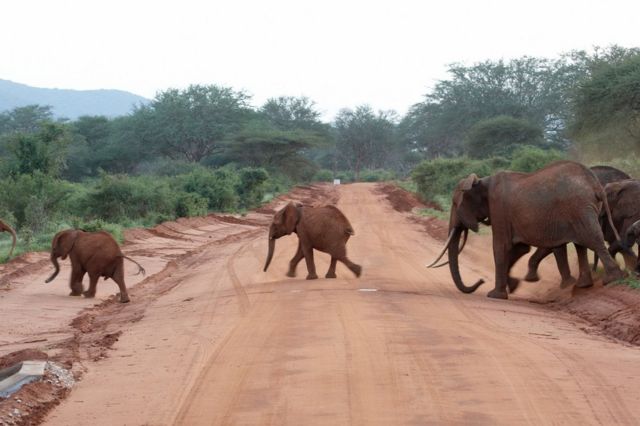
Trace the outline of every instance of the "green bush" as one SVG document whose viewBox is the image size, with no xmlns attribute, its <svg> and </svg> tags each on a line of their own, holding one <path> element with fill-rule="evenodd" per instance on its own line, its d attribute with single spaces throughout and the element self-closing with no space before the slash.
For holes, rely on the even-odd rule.
<svg viewBox="0 0 640 426">
<path fill-rule="evenodd" d="M 319 169 L 315 174 L 312 179 L 313 181 L 320 182 L 332 182 L 334 177 L 334 175 L 333 171 L 326 169 Z"/>
<path fill-rule="evenodd" d="M 563 159 L 564 155 L 560 151 L 552 150 L 546 150 L 536 147 L 530 146 L 526 146 L 520 148 L 513 153 L 511 163 L 509 168 L 514 171 L 527 172 L 533 172 L 555 161 Z"/>
<path fill-rule="evenodd" d="M 257 206 L 260 204 L 264 196 L 265 192 L 264 184 L 270 176 L 264 168 L 243 168 L 238 171 L 239 181 L 236 186 L 236 190 L 238 194 L 240 206 L 243 208 L 249 208 Z"/>
<path fill-rule="evenodd" d="M 482 160 L 477 160 L 461 157 L 463 158 L 446 159 L 442 158 L 438 159 L 424 161 L 415 168 L 412 173 L 412 178 L 416 184 L 419 196 L 426 200 L 434 200 L 439 195 L 450 194 L 460 180 L 473 172 L 480 177 L 488 176 L 500 170 L 507 169 L 509 161 L 501 158 L 493 158 Z"/>
<path fill-rule="evenodd" d="M 509 156 L 520 147 L 527 145 L 536 146 L 544 143 L 543 133 L 543 129 L 531 123 L 526 120 L 509 116 L 502 115 L 486 119 L 478 122 L 470 128 L 466 136 L 465 145 L 465 151 L 471 158 L 486 158 L 494 156 Z"/>
<path fill-rule="evenodd" d="M 203 216 L 207 214 L 208 200 L 195 193 L 188 193 L 181 193 L 177 196 L 175 208 L 175 213 L 177 217 L 184 217 Z"/>
<path fill-rule="evenodd" d="M 208 206 L 210 210 L 219 211 L 231 211 L 237 208 L 238 204 L 239 198 L 236 192 L 236 187 L 239 181 L 237 173 L 231 168 L 226 167 L 214 170 L 203 169 L 195 170 L 188 174 L 180 176 L 182 182 L 181 186 L 184 191 L 197 194 L 208 201 Z"/>
<path fill-rule="evenodd" d="M 377 182 L 393 180 L 396 176 L 394 172 L 388 170 L 380 169 L 365 169 L 360 172 L 360 180 L 363 182 Z"/>
</svg>

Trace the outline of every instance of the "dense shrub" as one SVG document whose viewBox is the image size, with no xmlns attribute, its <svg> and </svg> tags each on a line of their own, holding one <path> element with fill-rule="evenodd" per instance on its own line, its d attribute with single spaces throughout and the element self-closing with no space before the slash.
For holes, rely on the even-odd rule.
<svg viewBox="0 0 640 426">
<path fill-rule="evenodd" d="M 332 182 L 334 178 L 334 172 L 330 170 L 326 169 L 319 169 L 315 174 L 312 179 L 313 181 L 320 182 Z"/>
<path fill-rule="evenodd" d="M 471 158 L 486 158 L 496 156 L 509 156 L 520 147 L 527 145 L 536 146 L 544 143 L 542 128 L 532 124 L 526 120 L 509 116 L 503 115 L 479 121 L 469 129 L 466 137 L 465 146 L 465 151 Z"/>
<path fill-rule="evenodd" d="M 501 158 L 493 158 L 482 160 L 475 160 L 463 157 L 452 159 L 439 159 L 424 161 L 415 168 L 412 173 L 412 178 L 417 184 L 418 193 L 424 200 L 433 200 L 437 195 L 450 194 L 460 179 L 474 173 L 481 177 L 490 175 L 501 169 L 507 169 L 509 161 Z"/>
<path fill-rule="evenodd" d="M 226 167 L 214 170 L 202 169 L 197 169 L 186 175 L 180 176 L 181 186 L 184 191 L 197 194 L 207 200 L 209 209 L 217 211 L 231 211 L 238 207 L 239 197 L 235 190 L 239 182 L 238 174 L 231 168 Z"/>
<path fill-rule="evenodd" d="M 540 148 L 529 146 L 528 146 L 517 149 L 514 153 L 511 162 L 510 169 L 514 171 L 527 172 L 533 172 L 555 161 L 563 159 L 564 155 L 560 152 L 555 150 L 544 150 Z"/>
<path fill-rule="evenodd" d="M 265 189 L 264 184 L 269 177 L 268 173 L 262 168 L 243 168 L 238 171 L 239 181 L 236 186 L 236 190 L 238 194 L 241 208 L 249 208 L 259 205 L 263 198 L 265 193 Z"/>
<path fill-rule="evenodd" d="M 360 172 L 360 181 L 365 182 L 373 182 L 388 181 L 393 179 L 396 177 L 395 173 L 389 170 L 379 169 L 365 169 Z"/>
</svg>

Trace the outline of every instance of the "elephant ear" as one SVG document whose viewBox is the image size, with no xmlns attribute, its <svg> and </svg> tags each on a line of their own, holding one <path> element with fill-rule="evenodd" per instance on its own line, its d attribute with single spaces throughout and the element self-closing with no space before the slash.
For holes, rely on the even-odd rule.
<svg viewBox="0 0 640 426">
<path fill-rule="evenodd" d="M 295 229 L 299 221 L 300 215 L 300 209 L 301 205 L 297 205 L 290 202 L 284 209 L 283 215 L 284 227 L 287 233 L 290 234 L 295 231 Z"/>
<path fill-rule="evenodd" d="M 68 230 L 60 233 L 56 236 L 52 244 L 52 246 L 63 261 L 64 261 L 72 249 L 76 241 L 80 231 L 74 230 Z"/>
<path fill-rule="evenodd" d="M 471 189 L 479 180 L 478 176 L 476 174 L 472 173 L 466 178 L 461 181 L 460 189 L 463 191 L 467 191 Z"/>
</svg>

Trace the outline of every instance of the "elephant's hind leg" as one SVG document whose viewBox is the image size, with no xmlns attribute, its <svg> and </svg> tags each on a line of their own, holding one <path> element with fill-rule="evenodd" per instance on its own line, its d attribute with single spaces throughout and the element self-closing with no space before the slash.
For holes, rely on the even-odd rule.
<svg viewBox="0 0 640 426">
<path fill-rule="evenodd" d="M 332 256 L 330 266 L 325 277 L 328 278 L 337 278 L 336 272 L 335 271 L 338 259 L 336 257 Z"/>
<path fill-rule="evenodd" d="M 513 266 L 519 259 L 530 251 L 530 246 L 523 244 L 516 244 L 511 250 L 509 262 L 509 273 Z M 517 288 L 519 284 L 519 280 L 509 275 L 507 281 L 508 287 L 510 292 L 514 292 Z"/>
<path fill-rule="evenodd" d="M 130 301 L 125 283 L 124 276 L 124 271 L 123 266 L 119 266 L 116 270 L 112 278 L 118 286 L 120 291 L 120 303 L 127 303 Z"/>
<path fill-rule="evenodd" d="M 552 251 L 552 249 L 544 248 L 538 248 L 529 259 L 528 264 L 528 271 L 524 279 L 529 282 L 537 282 L 540 278 L 538 272 L 538 268 L 541 261 L 549 255 Z"/>
<path fill-rule="evenodd" d="M 299 242 L 296 254 L 294 256 L 291 260 L 289 265 L 289 269 L 286 275 L 289 277 L 295 277 L 296 275 L 296 269 L 298 264 L 304 257 L 303 251 L 302 250 L 301 243 Z"/>
</svg>

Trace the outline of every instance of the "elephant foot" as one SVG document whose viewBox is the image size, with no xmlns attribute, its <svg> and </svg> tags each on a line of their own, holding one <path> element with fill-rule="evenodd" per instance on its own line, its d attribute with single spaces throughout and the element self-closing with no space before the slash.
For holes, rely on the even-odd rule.
<svg viewBox="0 0 640 426">
<path fill-rule="evenodd" d="M 296 272 L 291 270 L 286 273 L 287 278 L 288 277 L 292 277 L 292 278 L 296 276 Z"/>
<path fill-rule="evenodd" d="M 577 285 L 579 288 L 578 282 L 576 279 L 570 276 L 571 277 L 565 278 L 563 278 L 560 285 L 561 289 L 564 289 L 574 285 Z"/>
<path fill-rule="evenodd" d="M 593 286 L 593 281 L 591 275 L 589 274 L 590 275 L 580 276 L 576 283 L 576 287 L 581 288 L 588 288 Z"/>
<path fill-rule="evenodd" d="M 79 291 L 72 290 L 69 294 L 69 296 L 81 296 L 82 294 L 82 292 L 77 292 Z"/>
<path fill-rule="evenodd" d="M 606 274 L 603 280 L 603 284 L 605 285 L 617 280 L 621 279 L 626 278 L 627 275 L 621 270 L 620 269 L 616 269 L 611 273 Z"/>
<path fill-rule="evenodd" d="M 362 273 L 362 267 L 359 265 L 354 265 L 352 269 L 351 268 L 352 272 L 357 276 L 355 277 L 360 277 Z"/>
<path fill-rule="evenodd" d="M 121 292 L 120 297 L 120 303 L 126 303 L 130 302 L 130 298 L 129 298 L 128 294 L 122 294 Z"/>
<path fill-rule="evenodd" d="M 82 293 L 85 298 L 94 298 L 95 296 L 95 292 L 91 292 L 87 290 Z"/>
<path fill-rule="evenodd" d="M 333 279 L 337 278 L 337 274 L 336 276 L 335 272 L 327 272 L 327 275 L 326 273 L 325 278 L 328 278 Z"/>
<path fill-rule="evenodd" d="M 525 281 L 530 282 L 536 282 L 540 280 L 540 278 L 536 270 L 529 270 L 525 277 L 524 278 Z"/>
<path fill-rule="evenodd" d="M 318 279 L 318 278 L 317 274 L 308 274 L 306 278 L 308 280 L 313 280 Z"/>
<path fill-rule="evenodd" d="M 517 288 L 518 288 L 520 280 L 516 278 L 510 277 L 508 277 L 508 284 L 509 292 L 513 293 Z"/>
<path fill-rule="evenodd" d="M 500 291 L 496 289 L 493 289 L 486 295 L 491 298 L 502 299 L 508 299 L 508 295 L 506 291 Z"/>
</svg>

